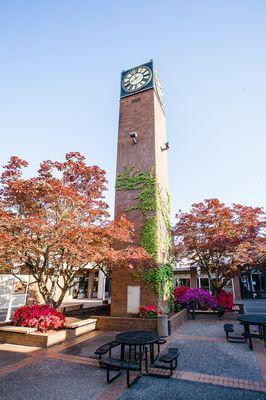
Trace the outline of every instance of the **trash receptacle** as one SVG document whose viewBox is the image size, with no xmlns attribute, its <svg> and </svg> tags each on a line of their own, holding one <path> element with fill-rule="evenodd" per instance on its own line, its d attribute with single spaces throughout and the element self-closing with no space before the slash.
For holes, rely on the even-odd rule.
<svg viewBox="0 0 266 400">
<path fill-rule="evenodd" d="M 168 335 L 168 315 L 164 314 L 165 315 L 158 315 L 157 318 L 157 332 L 160 337 L 167 337 Z"/>
</svg>

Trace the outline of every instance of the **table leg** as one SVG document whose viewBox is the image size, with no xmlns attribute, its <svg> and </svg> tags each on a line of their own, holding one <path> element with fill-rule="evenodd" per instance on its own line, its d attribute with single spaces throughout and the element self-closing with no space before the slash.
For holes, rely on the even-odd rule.
<svg viewBox="0 0 266 400">
<path fill-rule="evenodd" d="M 145 368 L 147 375 L 148 373 L 148 352 L 147 347 L 146 345 L 144 351 L 146 352 L 144 353 L 145 355 L 144 354 L 145 360 Z"/>
<path fill-rule="evenodd" d="M 138 346 L 134 345 L 134 361 L 138 360 L 137 359 L 137 347 Z M 139 347 L 139 355 L 141 359 L 141 344 Z"/>
<path fill-rule="evenodd" d="M 139 356 L 140 354 L 139 359 L 140 373 L 141 375 L 142 371 L 142 352 L 141 354 L 142 349 L 142 345 L 140 345 L 139 348 Z M 136 351 L 136 347 L 135 345 L 135 349 Z"/>
<path fill-rule="evenodd" d="M 245 323 L 244 326 L 245 332 L 247 333 L 249 341 L 249 346 L 251 350 L 253 350 L 252 337 L 251 339 L 250 332 L 250 327 L 248 323 Z"/>
<path fill-rule="evenodd" d="M 154 344 L 152 344 L 154 343 L 150 344 L 150 356 L 151 362 L 153 365 L 154 361 Z"/>
<path fill-rule="evenodd" d="M 265 337 L 266 335 L 266 325 L 262 325 L 261 328 L 262 326 L 262 332 L 264 336 Z M 264 340 L 264 343 L 266 349 L 266 337 Z"/>
<path fill-rule="evenodd" d="M 124 344 L 121 344 L 121 357 L 120 357 L 122 361 L 124 361 L 124 357 L 125 351 L 124 352 L 125 346 Z"/>
</svg>

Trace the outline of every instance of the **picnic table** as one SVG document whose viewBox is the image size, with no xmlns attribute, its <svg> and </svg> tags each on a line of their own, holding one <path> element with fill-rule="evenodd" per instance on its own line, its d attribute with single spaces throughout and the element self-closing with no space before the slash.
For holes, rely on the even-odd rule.
<svg viewBox="0 0 266 400">
<path fill-rule="evenodd" d="M 170 348 L 162 354 L 160 352 L 160 345 L 166 343 L 165 339 L 160 338 L 158 334 L 152 331 L 130 331 L 117 334 L 115 340 L 102 346 L 94 352 L 99 356 L 99 362 L 100 366 L 107 369 L 107 382 L 110 383 L 120 376 L 122 370 L 127 370 L 127 386 L 130 387 L 138 379 L 142 376 L 142 361 L 145 361 L 145 371 L 147 375 L 157 376 L 161 376 L 166 378 L 172 376 L 173 371 L 177 366 L 177 358 L 179 355 L 179 350 L 175 348 Z M 111 356 L 111 349 L 119 345 L 121 346 L 121 350 L 120 359 Z M 155 369 L 164 369 L 171 372 L 167 375 L 149 371 L 149 366 L 151 366 Z M 130 382 L 130 371 L 135 371 L 139 373 L 134 380 Z M 155 343 L 158 347 L 158 353 L 155 358 L 154 351 L 154 347 Z M 110 371 L 117 371 L 118 373 L 114 376 L 110 378 Z M 128 347 L 129 351 L 126 358 L 125 351 L 125 347 Z M 109 357 L 103 358 L 101 357 L 109 351 Z"/>
<path fill-rule="evenodd" d="M 250 349 L 253 350 L 252 338 L 256 338 L 264 340 L 266 347 L 266 315 L 260 314 L 243 314 L 238 317 L 237 320 L 244 325 L 244 336 L 249 339 Z M 250 326 L 258 326 L 259 332 L 260 333 L 254 333 L 250 332 Z"/>
<path fill-rule="evenodd" d="M 137 349 L 138 346 L 139 350 L 139 356 L 143 353 L 144 346 L 150 345 L 150 350 L 151 360 L 153 363 L 154 357 L 154 345 L 160 338 L 158 334 L 152 331 L 130 331 L 128 332 L 124 332 L 116 335 L 117 342 L 121 344 L 121 360 L 125 361 L 124 360 L 125 355 L 125 346 L 129 346 L 129 359 L 132 355 L 132 350 L 134 353 L 133 357 L 136 361 Z"/>
</svg>

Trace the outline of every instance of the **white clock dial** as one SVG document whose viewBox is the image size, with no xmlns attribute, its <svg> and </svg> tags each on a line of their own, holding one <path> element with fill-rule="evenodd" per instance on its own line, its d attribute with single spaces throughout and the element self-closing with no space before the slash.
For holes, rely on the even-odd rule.
<svg viewBox="0 0 266 400">
<path fill-rule="evenodd" d="M 152 72 L 150 68 L 146 66 L 142 66 L 133 69 L 128 72 L 124 77 L 122 81 L 122 85 L 123 89 L 127 92 L 132 92 L 137 91 L 141 89 L 147 85 L 151 80 L 152 76 Z"/>
</svg>

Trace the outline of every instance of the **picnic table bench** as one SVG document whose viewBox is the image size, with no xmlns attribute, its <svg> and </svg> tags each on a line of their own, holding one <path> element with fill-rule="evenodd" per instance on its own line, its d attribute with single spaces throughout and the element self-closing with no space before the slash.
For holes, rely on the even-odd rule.
<svg viewBox="0 0 266 400">
<path fill-rule="evenodd" d="M 158 334 L 152 331 L 133 331 L 129 332 L 124 332 L 117 335 L 115 340 L 105 344 L 96 350 L 95 352 L 99 357 L 99 366 L 107 370 L 107 382 L 111 383 L 121 375 L 123 369 L 127 371 L 127 386 L 129 387 L 139 379 L 142 375 L 142 362 L 145 361 L 145 366 L 146 374 L 148 375 L 167 378 L 171 376 L 174 370 L 177 366 L 177 358 L 179 355 L 179 349 L 171 348 L 161 353 L 160 348 L 161 344 L 167 343 L 165 339 L 159 337 Z M 121 344 L 120 360 L 111 356 L 111 349 Z M 170 371 L 170 374 L 166 375 L 159 373 L 151 372 L 149 368 L 156 369 L 165 369 Z M 139 371 L 138 375 L 130 382 L 130 371 Z M 156 357 L 154 355 L 154 345 L 158 345 L 158 353 Z M 130 349 L 126 357 L 125 350 L 125 345 Z M 111 371 L 115 371 L 117 372 L 113 377 L 109 376 Z M 109 352 L 108 357 L 102 357 Z"/>
</svg>

